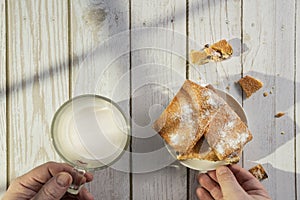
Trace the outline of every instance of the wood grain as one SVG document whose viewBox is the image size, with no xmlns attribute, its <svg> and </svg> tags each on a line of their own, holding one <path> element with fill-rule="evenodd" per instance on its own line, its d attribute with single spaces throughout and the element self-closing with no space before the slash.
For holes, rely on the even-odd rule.
<svg viewBox="0 0 300 200">
<path fill-rule="evenodd" d="M 185 36 L 186 30 L 186 8 L 185 1 L 171 1 L 165 0 L 145 1 L 133 0 L 131 3 L 131 46 L 132 88 L 131 92 L 132 98 L 132 168 L 133 172 L 132 179 L 132 199 L 187 199 L 187 172 L 186 168 L 176 163 L 172 165 L 174 158 L 170 157 L 169 152 L 165 151 L 163 142 L 159 135 L 152 130 L 151 125 L 171 99 L 175 94 L 185 79 L 186 74 L 185 70 L 186 66 L 186 40 Z M 169 158 L 171 163 L 166 162 Z"/>
<path fill-rule="evenodd" d="M 9 159 L 9 180 L 13 179 L 31 169 L 35 166 L 50 160 L 60 160 L 51 144 L 49 127 L 54 113 L 63 102 L 68 99 L 68 63 L 67 18 L 67 6 L 66 1 L 34 1 L 26 0 L 24 1 L 8 1 L 8 36 L 9 34 L 8 47 L 9 51 L 8 64 L 9 81 L 8 84 L 10 96 L 9 109 L 9 117 L 10 121 L 9 125 Z"/>
<path fill-rule="evenodd" d="M 199 172 L 187 169 L 179 164 L 166 152 L 162 152 L 161 157 L 151 157 L 157 149 L 163 147 L 163 142 L 151 129 L 152 123 L 172 98 L 185 78 L 186 72 L 186 54 L 193 49 L 200 49 L 207 43 L 212 43 L 224 38 L 229 40 L 234 50 L 233 58 L 220 63 L 213 63 L 200 67 L 189 64 L 188 77 L 196 82 L 201 77 L 215 86 L 232 94 L 239 102 L 243 103 L 254 138 L 245 148 L 242 163 L 248 169 L 258 162 L 263 164 L 269 176 L 263 183 L 273 199 L 300 199 L 300 136 L 300 48 L 300 5 L 297 0 L 279 1 L 259 1 L 230 0 L 222 1 L 197 0 L 179 1 L 157 0 L 117 0 L 113 1 L 105 0 L 74 0 L 62 1 L 56 0 L 42 1 L 26 0 L 20 1 L 0 0 L 0 172 L 0 197 L 11 180 L 36 166 L 49 160 L 61 161 L 50 141 L 49 128 L 53 115 L 60 105 L 70 97 L 85 93 L 92 93 L 109 97 L 118 103 L 129 119 L 132 114 L 132 144 L 123 160 L 111 168 L 96 172 L 94 181 L 87 186 L 96 199 L 196 199 L 195 190 L 198 185 L 196 178 Z M 264 82 L 264 87 L 248 99 L 242 97 L 240 87 L 235 83 L 242 75 L 251 75 Z M 273 116 L 278 112 L 285 112 L 284 116 L 277 119 Z M 153 166 L 159 167 L 155 171 L 151 170 Z M 268 97 L 263 97 L 264 92 L 268 93 Z M 136 155 L 142 155 L 146 160 L 141 158 Z M 187 32 L 189 39 L 185 38 Z"/>
<path fill-rule="evenodd" d="M 204 47 L 205 44 L 211 44 L 225 38 L 232 45 L 234 53 L 230 59 L 217 63 L 210 63 L 200 66 L 190 64 L 190 70 L 189 79 L 199 82 L 202 79 L 216 87 L 227 92 L 233 96 L 241 103 L 242 99 L 240 88 L 236 85 L 236 81 L 241 77 L 241 56 L 242 52 L 241 35 L 241 1 L 233 1 L 235 0 L 223 1 L 196 0 L 192 1 L 189 1 L 189 29 L 188 33 L 190 38 L 189 45 L 189 52 L 192 50 L 199 50 Z M 198 172 L 190 169 L 190 175 L 189 179 L 190 185 L 189 193 L 190 199 L 197 199 L 195 193 L 196 189 L 199 185 L 197 179 Z M 244 163 L 241 159 L 240 164 Z"/>
<path fill-rule="evenodd" d="M 300 188 L 299 190 L 300 182 L 300 157 L 299 159 L 300 151 L 300 91 L 300 55 L 300 34 L 298 33 L 300 30 L 300 3 L 296 1 L 296 11 L 297 11 L 295 15 L 296 23 L 296 30 L 295 35 L 296 39 L 295 48 L 295 55 L 294 53 L 295 59 L 295 76 L 295 86 L 294 91 L 296 96 L 295 107 L 295 127 L 296 125 L 295 131 L 295 135 L 296 139 L 295 142 L 296 152 L 295 156 L 296 162 L 296 183 L 295 181 L 296 187 L 295 186 L 297 198 L 295 199 L 300 199 Z"/>
<path fill-rule="evenodd" d="M 6 21 L 5 4 L 5 0 L 0 0 L 0 156 L 1 160 L 0 165 L 0 171 L 2 172 L 0 175 L 0 199 L 1 197 L 1 193 L 5 191 L 6 190 L 7 172 L 7 146 L 6 141 L 7 143 L 6 121 Z"/>
<path fill-rule="evenodd" d="M 201 66 L 193 66 L 191 63 L 190 75 L 190 79 L 197 81 L 201 78 L 205 80 L 209 83 L 220 89 L 225 90 L 231 94 L 241 102 L 241 91 L 235 82 L 241 77 L 241 66 L 240 57 L 242 53 L 241 34 L 241 2 L 232 0 L 223 2 L 202 0 L 196 0 L 189 2 L 189 52 L 192 50 L 201 50 L 198 48 L 203 48 L 205 44 L 211 44 L 225 38 L 232 46 L 234 52 L 231 58 L 222 62 L 211 63 Z"/>
<path fill-rule="evenodd" d="M 129 1 L 120 0 L 112 1 L 99 0 L 93 1 L 75 0 L 70 2 L 70 22 L 71 27 L 70 34 L 71 48 L 70 48 L 72 79 L 72 96 L 89 93 L 105 96 L 113 100 L 118 103 L 129 119 L 129 78 Z M 130 199 L 129 153 L 127 148 L 127 154 L 124 155 L 121 163 L 119 163 L 119 167 L 114 166 L 94 173 L 94 180 L 88 187 L 90 191 L 96 199 Z"/>
<path fill-rule="evenodd" d="M 270 178 L 263 183 L 271 194 L 272 199 L 295 199 L 295 176 L 294 171 L 295 167 L 294 154 L 294 117 L 293 113 L 294 107 L 294 81 L 292 77 L 294 77 L 294 29 L 295 1 L 291 0 L 286 2 L 276 1 L 269 1 L 268 3 L 259 1 L 244 1 L 243 14 L 243 32 L 244 40 L 250 50 L 243 57 L 244 74 L 252 75 L 264 82 L 264 87 L 248 99 L 244 100 L 244 106 L 249 118 L 250 126 L 254 136 L 254 140 L 248 146 L 249 148 L 244 152 L 247 159 L 246 167 L 250 167 L 255 164 L 250 161 L 256 161 L 265 164 L 265 166 Z M 273 116 L 278 112 L 286 112 L 284 117 L 277 119 Z M 263 97 L 263 92 L 271 92 L 267 97 Z"/>
</svg>

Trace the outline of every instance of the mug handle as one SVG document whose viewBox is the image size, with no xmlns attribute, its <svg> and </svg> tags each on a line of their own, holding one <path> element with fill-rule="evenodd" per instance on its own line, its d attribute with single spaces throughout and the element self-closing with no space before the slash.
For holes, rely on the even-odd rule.
<svg viewBox="0 0 300 200">
<path fill-rule="evenodd" d="M 67 191 L 67 192 L 71 194 L 76 195 L 80 192 L 81 188 L 84 186 L 83 179 L 86 172 L 86 170 L 78 167 L 74 167 L 72 171 L 73 182 L 72 183 L 69 187 Z"/>
</svg>

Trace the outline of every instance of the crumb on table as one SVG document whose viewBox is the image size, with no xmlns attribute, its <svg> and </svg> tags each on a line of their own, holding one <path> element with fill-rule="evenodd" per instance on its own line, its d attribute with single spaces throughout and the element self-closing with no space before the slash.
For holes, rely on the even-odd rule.
<svg viewBox="0 0 300 200">
<path fill-rule="evenodd" d="M 259 80 L 251 76 L 247 75 L 245 77 L 241 78 L 238 82 L 241 87 L 245 93 L 247 98 L 251 97 L 250 96 L 261 88 L 263 87 L 263 83 Z"/>
<path fill-rule="evenodd" d="M 283 112 L 279 112 L 274 116 L 277 118 L 279 118 L 285 115 L 285 113 Z"/>
<path fill-rule="evenodd" d="M 250 173 L 259 180 L 261 181 L 267 178 L 268 178 L 268 176 L 266 172 L 261 164 L 259 164 L 255 166 L 250 169 L 249 170 Z"/>
</svg>

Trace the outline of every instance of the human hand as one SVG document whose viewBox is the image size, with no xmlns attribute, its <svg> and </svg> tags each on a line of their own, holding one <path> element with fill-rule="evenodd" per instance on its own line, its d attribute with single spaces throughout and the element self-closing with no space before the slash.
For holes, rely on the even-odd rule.
<svg viewBox="0 0 300 200">
<path fill-rule="evenodd" d="M 30 199 L 34 200 L 38 199 L 49 200 L 67 199 L 90 200 L 94 200 L 93 196 L 88 192 L 86 188 L 81 189 L 78 195 L 73 195 L 66 193 L 68 188 L 72 182 L 74 177 L 71 176 L 73 171 L 73 167 L 67 164 L 53 162 L 49 162 L 35 168 L 22 176 L 15 179 L 10 185 L 8 189 L 3 198 L 3 200 L 10 199 L 17 199 L 24 200 Z M 87 172 L 80 182 L 82 183 L 89 182 L 93 180 L 93 175 Z"/>
<path fill-rule="evenodd" d="M 245 169 L 237 165 L 232 165 L 228 167 L 226 166 L 221 166 L 214 171 L 211 171 L 206 174 L 199 174 L 198 179 L 201 187 L 196 190 L 197 197 L 202 200 L 214 200 L 212 199 L 220 200 L 218 199 L 227 200 L 271 200 L 267 192 L 261 183 L 249 172 Z"/>
</svg>

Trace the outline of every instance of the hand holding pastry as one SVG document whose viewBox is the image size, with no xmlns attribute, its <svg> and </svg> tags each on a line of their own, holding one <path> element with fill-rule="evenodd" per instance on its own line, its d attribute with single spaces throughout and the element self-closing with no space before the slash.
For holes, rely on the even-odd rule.
<svg viewBox="0 0 300 200">
<path fill-rule="evenodd" d="M 201 186 L 196 191 L 197 197 L 202 200 L 211 200 L 215 199 L 230 200 L 239 200 L 243 199 L 252 200 L 269 200 L 271 199 L 267 192 L 263 186 L 250 172 L 243 168 L 238 165 L 233 165 L 228 167 L 224 166 L 218 167 L 216 171 L 211 171 L 206 174 L 199 174 L 198 180 Z"/>
</svg>

